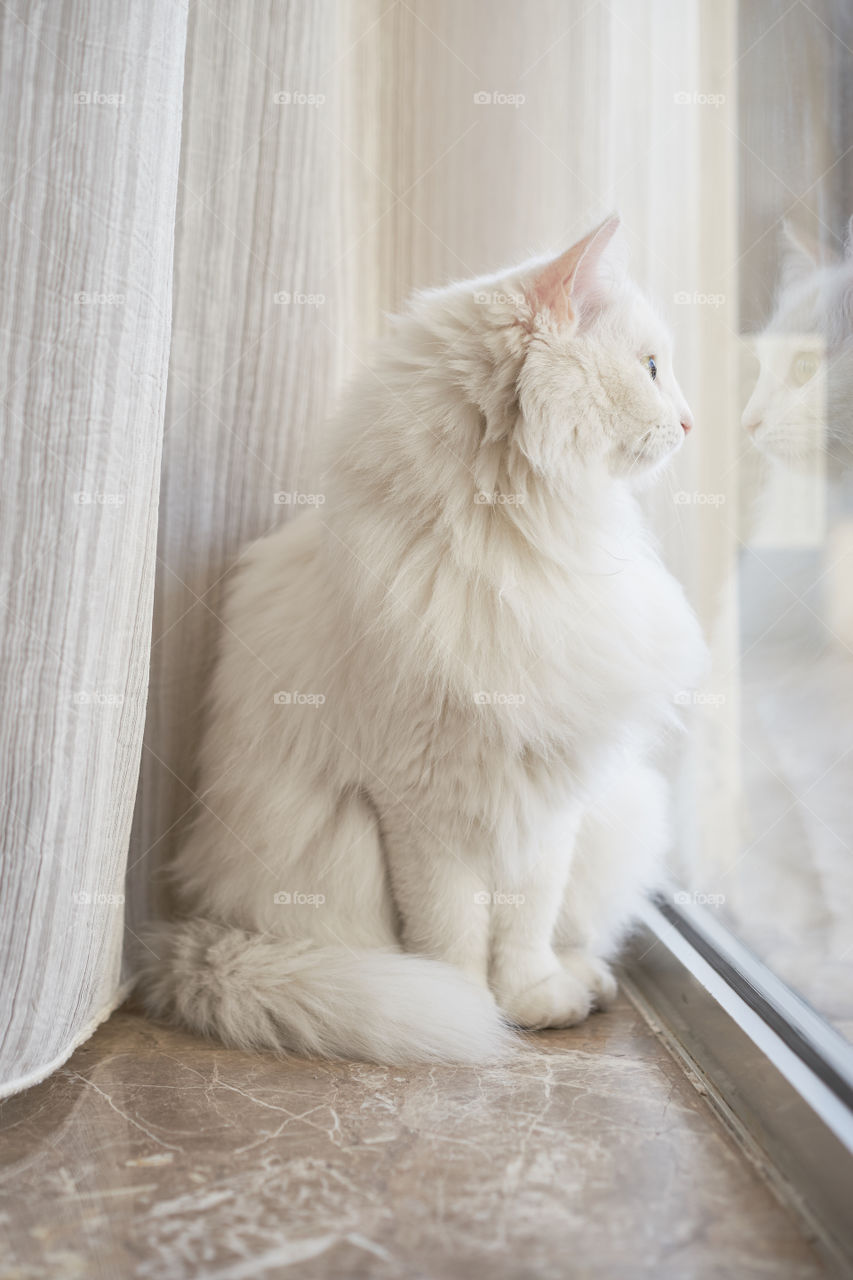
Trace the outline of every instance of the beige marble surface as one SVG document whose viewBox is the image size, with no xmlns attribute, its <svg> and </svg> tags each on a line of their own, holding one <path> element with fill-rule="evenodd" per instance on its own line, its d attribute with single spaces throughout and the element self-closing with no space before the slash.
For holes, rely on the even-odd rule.
<svg viewBox="0 0 853 1280">
<path fill-rule="evenodd" d="M 227 1278 L 295 1276 L 317 1279 L 414 1277 L 504 1280 L 526 1277 L 569 1278 L 810 1278 L 827 1274 L 793 1218 L 782 1209 L 722 1130 L 710 1110 L 624 998 L 612 1013 L 592 1017 L 581 1029 L 530 1037 L 515 1062 L 499 1068 L 394 1070 L 366 1065 L 277 1059 L 226 1051 L 151 1024 L 132 1012 L 120 1011 L 48 1082 L 0 1105 L 0 1229 L 7 1242 L 0 1257 L 3 1280 Z"/>
</svg>

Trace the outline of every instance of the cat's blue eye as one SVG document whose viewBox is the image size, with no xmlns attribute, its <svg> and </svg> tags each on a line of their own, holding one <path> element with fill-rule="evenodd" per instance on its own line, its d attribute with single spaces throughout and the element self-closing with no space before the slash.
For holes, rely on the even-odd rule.
<svg viewBox="0 0 853 1280">
<path fill-rule="evenodd" d="M 652 380 L 655 381 L 657 374 L 657 367 L 656 362 L 653 356 L 648 356 L 646 362 Z"/>
</svg>

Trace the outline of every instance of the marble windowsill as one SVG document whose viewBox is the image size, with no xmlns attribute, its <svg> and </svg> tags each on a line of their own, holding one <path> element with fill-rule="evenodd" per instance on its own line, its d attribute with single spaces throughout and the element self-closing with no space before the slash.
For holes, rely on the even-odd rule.
<svg viewBox="0 0 853 1280">
<path fill-rule="evenodd" d="M 226 1051 L 153 1025 L 131 1010 L 118 1011 L 52 1079 L 0 1105 L 0 1173 L 4 1246 L 0 1277 L 17 1280 L 136 1276 L 152 1280 L 202 1276 L 224 1280 L 297 1274 L 301 1279 L 439 1277 L 443 1280 L 607 1277 L 808 1279 L 829 1274 L 800 1224 L 780 1205 L 628 1001 L 622 997 L 614 1010 L 570 1031 L 530 1037 L 516 1062 L 497 1068 L 389 1069 L 360 1064 L 275 1059 Z"/>
</svg>

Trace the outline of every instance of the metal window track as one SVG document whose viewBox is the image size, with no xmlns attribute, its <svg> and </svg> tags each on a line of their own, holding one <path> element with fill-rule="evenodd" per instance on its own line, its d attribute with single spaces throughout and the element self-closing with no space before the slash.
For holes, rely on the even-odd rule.
<svg viewBox="0 0 853 1280">
<path fill-rule="evenodd" d="M 712 1101 L 727 1112 L 726 1119 L 774 1171 L 777 1188 L 800 1211 L 844 1275 L 853 1275 L 853 1048 L 710 914 L 691 905 L 677 906 L 661 899 L 645 904 L 639 929 L 625 955 L 622 980 L 638 1002 L 651 1010 L 678 1052 L 707 1088 Z"/>
</svg>

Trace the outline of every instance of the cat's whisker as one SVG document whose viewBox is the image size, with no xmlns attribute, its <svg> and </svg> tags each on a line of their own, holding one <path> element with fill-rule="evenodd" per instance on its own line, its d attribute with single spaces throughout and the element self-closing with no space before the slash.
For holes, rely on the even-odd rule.
<svg viewBox="0 0 853 1280">
<path fill-rule="evenodd" d="M 678 500 L 678 495 L 681 491 L 675 489 L 676 477 L 672 468 L 670 466 L 664 473 L 669 489 L 676 515 L 676 521 L 681 537 L 681 542 L 683 547 L 688 547 L 688 533 L 686 528 L 682 519 L 682 505 Z"/>
</svg>

